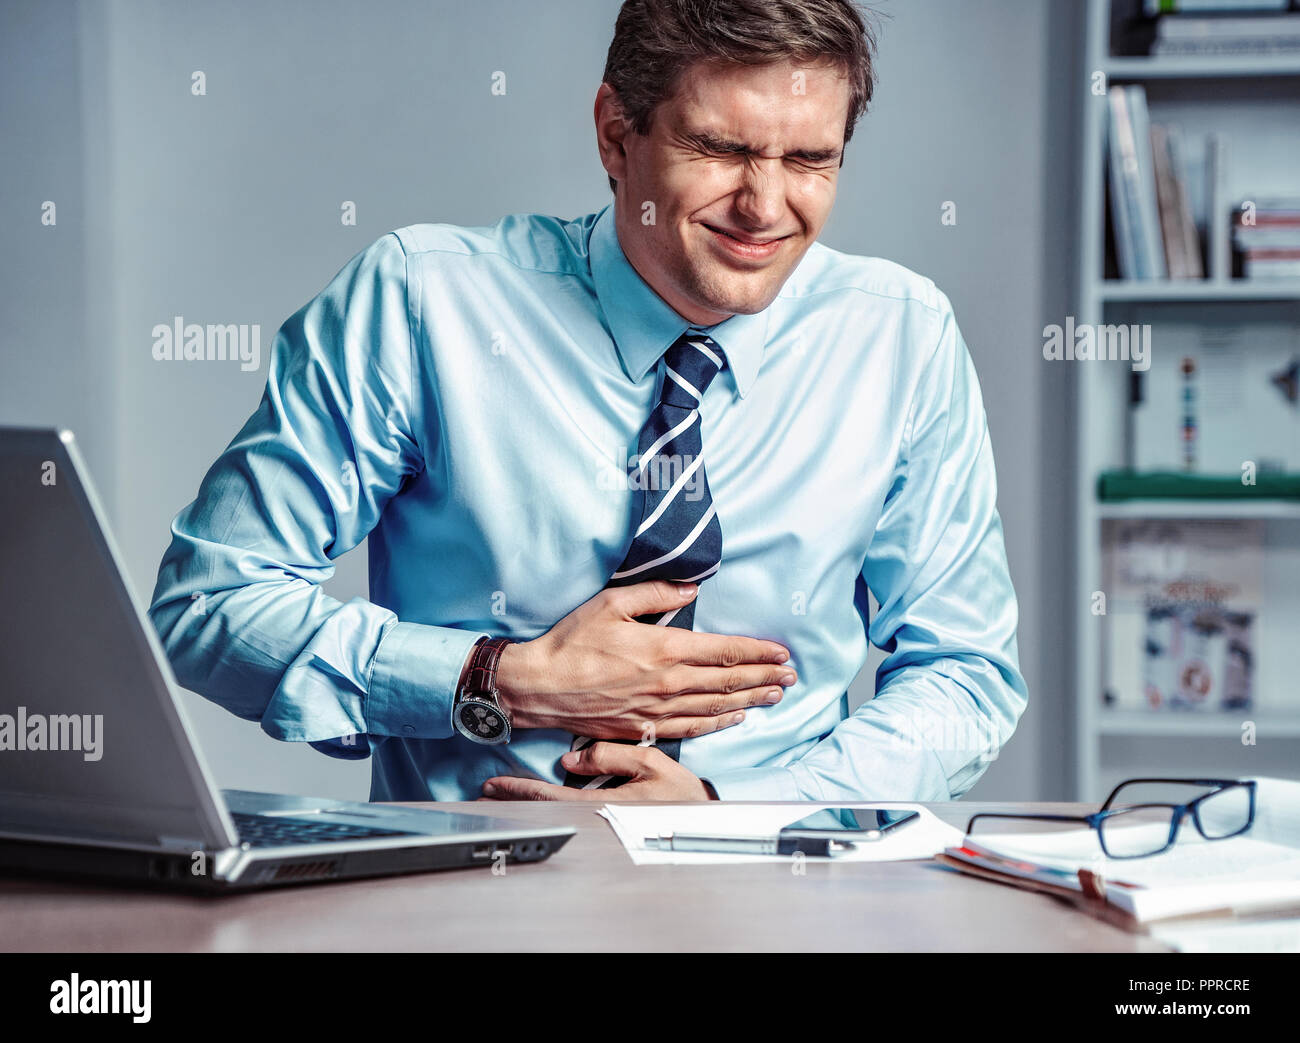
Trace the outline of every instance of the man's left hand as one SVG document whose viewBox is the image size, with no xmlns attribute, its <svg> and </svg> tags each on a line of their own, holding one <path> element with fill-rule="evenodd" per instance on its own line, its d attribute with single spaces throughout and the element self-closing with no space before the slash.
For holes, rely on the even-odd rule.
<svg viewBox="0 0 1300 1043">
<path fill-rule="evenodd" d="M 716 799 L 700 778 L 657 748 L 596 741 L 578 752 L 567 752 L 560 760 L 561 767 L 577 775 L 590 776 L 610 775 L 628 778 L 627 783 L 612 789 L 580 789 L 552 784 L 539 780 L 514 777 L 495 777 L 484 782 L 483 797 L 492 800 L 568 800 L 608 802 L 619 801 L 695 801 Z"/>
</svg>

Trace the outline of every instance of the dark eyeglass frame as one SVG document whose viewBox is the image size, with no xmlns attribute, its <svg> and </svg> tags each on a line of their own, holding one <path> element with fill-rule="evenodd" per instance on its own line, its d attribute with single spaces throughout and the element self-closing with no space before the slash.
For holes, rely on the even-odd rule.
<svg viewBox="0 0 1300 1043">
<path fill-rule="evenodd" d="M 1096 832 L 1103 852 L 1109 859 L 1145 858 L 1162 853 L 1174 845 L 1182 820 L 1190 815 L 1198 833 L 1207 841 L 1225 839 L 1245 833 L 1253 824 L 1256 812 L 1256 784 L 1255 780 L 1168 778 L 1134 778 L 1120 783 L 1111 792 L 1099 811 L 1085 816 L 1058 815 L 1030 813 L 976 813 L 969 821 L 965 832 L 968 837 L 976 820 L 988 818 L 1084 823 Z M 1126 814 L 1144 808 L 1171 809 L 1169 834 L 1162 848 L 1140 854 L 1112 854 L 1107 847 L 1101 825 L 1107 818 L 1119 814 Z M 1220 836 L 1208 836 L 1200 819 L 1199 806 L 1205 801 L 1237 786 L 1247 788 L 1249 802 L 1249 812 L 1246 824 L 1239 830 Z M 1112 808 L 1111 804 L 1123 789 L 1132 785 L 1149 783 L 1191 785 L 1215 788 L 1185 804 L 1151 802 Z"/>
</svg>

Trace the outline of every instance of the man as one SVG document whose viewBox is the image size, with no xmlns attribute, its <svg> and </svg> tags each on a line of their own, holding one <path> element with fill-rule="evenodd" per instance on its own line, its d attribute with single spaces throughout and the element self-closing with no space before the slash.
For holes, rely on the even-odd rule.
<svg viewBox="0 0 1300 1043">
<path fill-rule="evenodd" d="M 372 800 L 556 799 L 945 800 L 966 792 L 1009 736 L 1027 701 L 1014 639 L 1017 614 L 995 503 L 994 468 L 977 378 L 946 298 L 927 280 L 886 261 L 841 255 L 815 242 L 831 210 L 846 143 L 872 95 L 872 39 L 849 0 L 627 0 L 621 11 L 594 109 L 599 153 L 615 193 L 613 206 L 570 222 L 525 214 L 481 230 L 419 224 L 371 245 L 279 331 L 262 404 L 206 476 L 196 501 L 177 517 L 150 611 L 181 681 L 277 736 L 344 757 L 373 756 Z M 369 536 L 370 597 L 341 604 L 320 590 L 335 558 Z M 849 716 L 845 691 L 865 660 L 868 638 L 886 651 L 874 698 Z"/>
</svg>

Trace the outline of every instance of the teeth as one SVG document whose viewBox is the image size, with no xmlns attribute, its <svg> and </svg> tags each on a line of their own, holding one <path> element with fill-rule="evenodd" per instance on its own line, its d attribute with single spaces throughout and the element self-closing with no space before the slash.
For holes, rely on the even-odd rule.
<svg viewBox="0 0 1300 1043">
<path fill-rule="evenodd" d="M 771 240 L 756 242 L 743 239 L 726 231 L 723 229 L 712 226 L 704 225 L 715 233 L 723 236 L 743 245 L 754 247 L 765 247 L 773 244 L 776 240 Z"/>
<path fill-rule="evenodd" d="M 768 245 L 768 242 L 754 242 L 742 239 L 729 233 L 722 231 L 723 235 L 745 245 L 758 246 Z"/>
</svg>

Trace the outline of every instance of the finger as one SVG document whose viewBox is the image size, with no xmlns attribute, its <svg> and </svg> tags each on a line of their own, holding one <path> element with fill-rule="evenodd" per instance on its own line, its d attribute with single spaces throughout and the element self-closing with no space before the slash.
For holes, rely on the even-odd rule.
<svg viewBox="0 0 1300 1043">
<path fill-rule="evenodd" d="M 606 590 L 607 604 L 625 618 L 630 620 L 642 615 L 665 612 L 682 607 L 694 599 L 698 591 L 698 585 L 691 583 L 676 583 L 660 580 L 655 580 L 623 587 L 613 587 Z"/>
<path fill-rule="evenodd" d="M 777 642 L 746 637 L 680 630 L 672 638 L 679 661 L 695 665 L 731 667 L 743 664 L 786 663 L 790 658 L 788 649 Z"/>
<path fill-rule="evenodd" d="M 663 676 L 663 688 L 674 696 L 696 693 L 715 693 L 730 694 L 757 688 L 761 689 L 790 687 L 797 682 L 798 675 L 790 666 L 777 664 L 757 665 L 746 664 L 734 667 L 707 667 L 680 665 L 670 668 Z M 719 708 L 718 712 L 750 705 L 742 702 L 736 706 Z"/>
<path fill-rule="evenodd" d="M 662 721 L 676 717 L 699 717 L 714 718 L 725 717 L 753 707 L 775 705 L 783 699 L 783 690 L 779 687 L 765 685 L 733 692 L 708 692 L 684 694 L 662 701 L 656 720 Z"/>
<path fill-rule="evenodd" d="M 743 710 L 720 716 L 675 716 L 653 723 L 655 740 L 692 738 L 738 725 L 746 718 Z"/>
<path fill-rule="evenodd" d="M 557 792 L 565 788 L 541 780 L 513 777 L 495 777 L 484 782 L 482 793 L 491 800 L 551 800 L 564 799 L 563 795 Z"/>
<path fill-rule="evenodd" d="M 613 790 L 605 789 L 595 789 L 587 790 L 571 787 L 560 786 L 558 795 L 547 799 L 559 801 L 580 801 L 606 803 L 610 800 L 609 794 L 612 792 L 616 793 L 624 787 L 617 787 Z"/>
<path fill-rule="evenodd" d="M 562 767 L 576 775 L 589 776 L 601 776 L 606 775 L 618 777 L 637 778 L 647 773 L 647 764 L 652 755 L 667 756 L 660 751 L 649 748 L 609 742 L 594 742 L 580 751 L 566 753 L 560 760 Z"/>
</svg>

